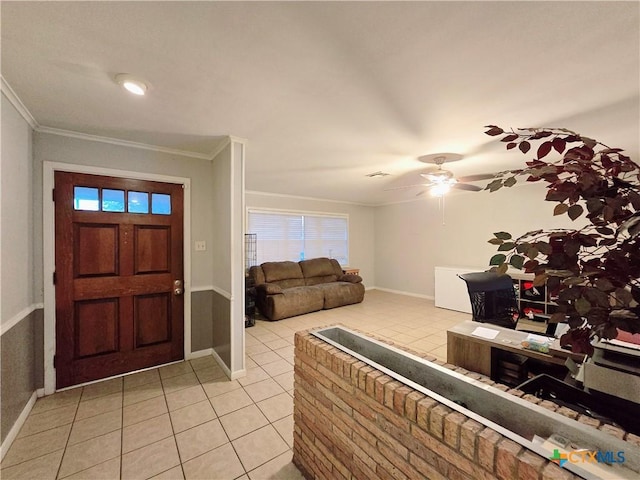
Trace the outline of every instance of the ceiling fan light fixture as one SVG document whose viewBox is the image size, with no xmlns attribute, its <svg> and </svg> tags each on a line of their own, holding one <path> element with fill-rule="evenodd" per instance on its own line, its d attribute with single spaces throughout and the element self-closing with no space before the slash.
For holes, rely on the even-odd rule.
<svg viewBox="0 0 640 480">
<path fill-rule="evenodd" d="M 128 74 L 123 74 L 116 75 L 115 80 L 120 86 L 128 91 L 133 94 L 140 96 L 144 96 L 148 89 L 147 83 Z"/>
<path fill-rule="evenodd" d="M 424 173 L 419 174 L 428 180 L 433 183 L 442 183 L 453 179 L 453 173 L 447 170 L 441 169 L 435 171 Z"/>
<path fill-rule="evenodd" d="M 452 183 L 451 185 L 448 181 L 443 183 L 437 183 L 432 186 L 429 191 L 432 196 L 437 197 L 441 197 L 443 196 L 450 191 Z"/>
</svg>

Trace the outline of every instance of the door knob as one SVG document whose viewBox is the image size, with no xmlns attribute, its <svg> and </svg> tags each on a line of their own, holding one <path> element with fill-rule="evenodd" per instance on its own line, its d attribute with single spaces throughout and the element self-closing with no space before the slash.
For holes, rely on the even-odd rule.
<svg viewBox="0 0 640 480">
<path fill-rule="evenodd" d="M 174 295 L 178 296 L 182 294 L 183 292 L 181 288 L 175 288 L 174 291 Z"/>
</svg>

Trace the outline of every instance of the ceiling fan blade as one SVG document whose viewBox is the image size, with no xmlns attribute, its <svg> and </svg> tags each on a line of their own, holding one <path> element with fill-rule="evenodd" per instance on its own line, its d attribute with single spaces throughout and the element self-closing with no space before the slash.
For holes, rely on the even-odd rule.
<svg viewBox="0 0 640 480">
<path fill-rule="evenodd" d="M 428 192 L 426 191 L 428 190 L 424 190 L 419 192 L 416 194 L 416 197 L 418 197 L 423 195 Z"/>
<path fill-rule="evenodd" d="M 479 191 L 483 190 L 483 188 L 475 185 L 473 185 L 462 183 L 458 183 L 451 185 L 451 188 L 454 188 L 462 190 L 471 191 Z"/>
<path fill-rule="evenodd" d="M 473 182 L 477 181 L 493 179 L 497 174 L 498 173 L 487 173 L 485 174 L 480 174 L 470 175 L 462 177 L 457 178 L 458 182 L 464 183 L 465 182 Z"/>
<path fill-rule="evenodd" d="M 429 186 L 429 184 L 427 183 L 421 183 L 419 184 L 407 185 L 403 186 L 395 187 L 384 189 L 384 191 L 389 191 L 406 189 L 410 188 L 421 187 Z"/>
</svg>

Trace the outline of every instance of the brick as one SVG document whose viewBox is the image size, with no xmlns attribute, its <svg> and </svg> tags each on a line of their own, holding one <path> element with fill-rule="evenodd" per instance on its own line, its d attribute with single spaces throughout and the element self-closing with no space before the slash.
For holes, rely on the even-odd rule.
<svg viewBox="0 0 640 480">
<path fill-rule="evenodd" d="M 598 428 L 601 424 L 602 423 L 598 420 L 592 417 L 585 415 L 579 415 L 577 419 L 578 421 L 579 422 L 590 426 L 594 428 Z"/>
<path fill-rule="evenodd" d="M 379 404 L 384 405 L 384 388 L 385 384 L 392 381 L 392 378 L 387 375 L 383 375 L 378 377 L 374 381 L 374 398 Z"/>
<path fill-rule="evenodd" d="M 506 392 L 509 390 L 509 387 L 503 384 L 497 383 L 493 387 L 501 391 Z"/>
<path fill-rule="evenodd" d="M 425 397 L 425 398 L 419 401 L 417 405 L 416 421 L 419 426 L 425 430 L 429 430 L 429 418 L 431 410 L 439 404 L 433 399 L 429 397 Z"/>
<path fill-rule="evenodd" d="M 374 399 L 367 396 L 363 391 L 357 390 L 354 397 L 352 407 L 354 411 L 357 411 L 371 421 L 375 421 L 376 415 L 383 410 L 384 410 L 384 406 L 379 403 Z"/>
<path fill-rule="evenodd" d="M 424 460 L 411 452 L 409 461 L 424 477 L 430 480 L 448 480 L 447 473 L 442 474 L 432 465 L 428 463 Z"/>
<path fill-rule="evenodd" d="M 351 383 L 355 386 L 359 388 L 364 389 L 364 387 L 360 385 L 359 379 L 361 370 L 366 367 L 370 368 L 368 365 L 361 361 L 357 361 L 351 364 L 351 374 L 350 372 L 351 379 Z"/>
<path fill-rule="evenodd" d="M 624 439 L 625 435 L 625 431 L 621 429 L 612 425 L 606 424 L 605 424 L 600 427 L 601 431 L 608 434 L 620 439 Z"/>
<path fill-rule="evenodd" d="M 398 388 L 402 387 L 402 383 L 395 380 L 393 380 L 384 384 L 384 405 L 388 408 L 393 409 L 394 403 L 394 396 L 395 392 Z"/>
<path fill-rule="evenodd" d="M 546 409 L 554 412 L 558 409 L 558 405 L 550 401 L 546 400 L 542 400 L 538 405 Z"/>
<path fill-rule="evenodd" d="M 519 444 L 507 438 L 503 438 L 497 445 L 496 460 L 496 473 L 499 479 L 510 480 L 517 478 L 518 456 L 523 448 Z"/>
<path fill-rule="evenodd" d="M 533 395 L 529 394 L 526 394 L 522 397 L 523 399 L 535 404 L 538 404 L 542 402 L 542 400 L 538 398 Z"/>
<path fill-rule="evenodd" d="M 405 403 L 405 414 L 408 419 L 413 422 L 417 422 L 417 406 L 418 402 L 427 397 L 419 391 L 413 391 L 407 395 Z"/>
<path fill-rule="evenodd" d="M 446 416 L 444 420 L 444 442 L 453 448 L 458 449 L 460 442 L 460 425 L 466 421 L 467 417 L 461 413 L 454 411 Z"/>
<path fill-rule="evenodd" d="M 402 430 L 409 431 L 410 420 L 403 415 L 398 414 L 394 409 L 386 407 L 382 407 L 379 411 L 379 415 L 385 418 Z M 404 405 L 404 398 L 407 398 L 401 391 L 399 394 L 397 393 L 399 389 L 394 390 L 394 400 L 401 401 Z M 403 400 L 397 399 L 398 395 L 402 396 Z"/>
<path fill-rule="evenodd" d="M 423 354 L 425 355 L 421 355 L 421 358 L 425 360 L 433 363 L 437 363 L 438 362 L 437 357 L 436 357 L 431 354 Z"/>
<path fill-rule="evenodd" d="M 514 396 L 521 397 L 525 395 L 525 392 L 515 388 L 511 388 L 513 389 L 510 389 L 506 392 Z"/>
<path fill-rule="evenodd" d="M 478 434 L 477 440 L 478 442 L 477 447 L 478 463 L 483 467 L 491 472 L 495 472 L 495 465 L 496 445 L 503 437 L 495 431 L 489 428 L 486 428 Z"/>
<path fill-rule="evenodd" d="M 382 443 L 387 445 L 401 457 L 408 459 L 408 449 L 402 440 L 403 434 L 402 430 L 397 428 L 396 426 L 384 417 L 378 417 L 376 426 L 378 431 L 378 447 Z M 409 435 L 404 435 L 407 439 Z"/>
<path fill-rule="evenodd" d="M 356 480 L 370 480 L 375 478 L 375 462 L 373 462 L 374 469 L 371 469 L 367 463 L 358 456 L 354 454 L 352 469 L 351 473 Z M 311 476 L 306 478 L 312 478 Z"/>
<path fill-rule="evenodd" d="M 560 414 L 566 417 L 571 419 L 576 420 L 579 414 L 575 411 L 571 409 L 564 406 L 562 406 L 556 410 L 556 413 Z"/>
<path fill-rule="evenodd" d="M 448 475 L 448 479 L 451 480 L 478 480 L 476 479 L 470 475 L 458 469 L 454 466 L 453 465 L 449 467 Z"/>
<path fill-rule="evenodd" d="M 448 407 L 444 405 L 439 404 L 431 410 L 429 418 L 429 432 L 434 436 L 439 439 L 443 439 L 444 435 L 444 417 L 453 411 Z"/>
<path fill-rule="evenodd" d="M 394 391 L 392 408 L 397 414 L 404 417 L 405 413 L 405 405 L 407 396 L 414 390 L 406 385 L 403 385 Z"/>
<path fill-rule="evenodd" d="M 484 428 L 484 426 L 478 422 L 472 419 L 468 419 L 461 425 L 460 432 L 460 443 L 459 447 L 460 453 L 470 460 L 475 460 L 475 455 L 477 443 L 477 436 Z"/>
<path fill-rule="evenodd" d="M 517 469 L 518 475 L 518 480 L 539 480 L 543 469 L 548 462 L 546 459 L 528 450 L 523 450 L 518 458 L 518 465 Z"/>
<path fill-rule="evenodd" d="M 370 366 L 369 369 L 366 373 L 364 377 L 364 383 L 365 387 L 364 390 L 370 397 L 375 398 L 375 383 L 376 379 L 384 375 L 382 371 L 375 370 Z"/>
<path fill-rule="evenodd" d="M 363 417 L 356 411 L 354 411 L 354 418 L 356 421 L 353 434 L 357 434 L 365 440 L 371 445 L 375 447 L 377 443 L 378 437 L 378 430 L 372 427 L 373 423 L 369 420 Z M 370 431 L 374 429 L 374 432 Z"/>
<path fill-rule="evenodd" d="M 543 468 L 542 475 L 542 480 L 572 480 L 576 477 L 569 471 L 560 467 L 556 463 L 550 462 Z"/>
<path fill-rule="evenodd" d="M 376 472 L 379 478 L 383 480 L 406 480 L 407 476 L 399 470 L 396 466 L 391 463 L 388 463 L 384 465 L 380 464 L 376 465 Z"/>
<path fill-rule="evenodd" d="M 640 447 L 640 436 L 637 435 L 632 433 L 627 433 L 626 437 L 625 438 L 626 441 L 632 444 Z"/>
</svg>

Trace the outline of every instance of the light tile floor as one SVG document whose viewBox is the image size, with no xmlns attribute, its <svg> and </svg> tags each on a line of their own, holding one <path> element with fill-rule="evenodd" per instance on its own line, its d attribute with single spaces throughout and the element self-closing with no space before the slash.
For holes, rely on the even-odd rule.
<svg viewBox="0 0 640 480">
<path fill-rule="evenodd" d="M 258 320 L 255 326 L 246 329 L 246 376 L 230 382 L 211 355 L 60 392 L 38 400 L 1 465 L 0 478 L 5 479 L 173 479 L 303 479 L 291 462 L 293 441 L 293 391 L 294 335 L 295 331 L 339 323 L 361 331 L 390 339 L 395 343 L 446 360 L 446 329 L 470 317 L 465 314 L 435 308 L 433 301 L 374 290 L 367 292 L 363 303 L 272 322 Z"/>
</svg>

